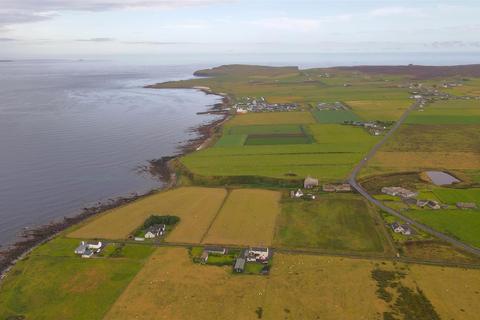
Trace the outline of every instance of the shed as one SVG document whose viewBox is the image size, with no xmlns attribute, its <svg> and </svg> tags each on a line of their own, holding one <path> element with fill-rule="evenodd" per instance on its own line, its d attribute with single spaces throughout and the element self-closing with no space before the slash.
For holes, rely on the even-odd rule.
<svg viewBox="0 0 480 320">
<path fill-rule="evenodd" d="M 234 271 L 238 273 L 240 273 L 244 272 L 245 268 L 245 266 L 246 260 L 243 258 L 237 258 L 234 267 Z"/>
<path fill-rule="evenodd" d="M 306 189 L 310 189 L 319 186 L 319 180 L 311 177 L 309 176 L 307 176 L 304 181 L 304 188 Z"/>
<path fill-rule="evenodd" d="M 476 203 L 471 203 L 460 202 L 456 203 L 457 208 L 462 209 L 476 209 L 477 207 Z"/>
</svg>

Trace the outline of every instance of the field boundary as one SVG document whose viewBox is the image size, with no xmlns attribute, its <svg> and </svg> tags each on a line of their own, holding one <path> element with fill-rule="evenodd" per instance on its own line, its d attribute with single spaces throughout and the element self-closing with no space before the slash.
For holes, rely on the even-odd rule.
<svg viewBox="0 0 480 320">
<path fill-rule="evenodd" d="M 213 218 L 208 226 L 208 227 L 202 236 L 200 240 L 200 243 L 204 243 L 204 241 L 205 239 L 219 215 L 226 203 L 232 191 L 231 189 L 227 189 L 227 193 Z"/>
</svg>

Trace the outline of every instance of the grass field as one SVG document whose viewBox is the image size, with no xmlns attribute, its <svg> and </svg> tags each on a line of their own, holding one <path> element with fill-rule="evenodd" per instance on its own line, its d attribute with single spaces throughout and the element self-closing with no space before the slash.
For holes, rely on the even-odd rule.
<svg viewBox="0 0 480 320">
<path fill-rule="evenodd" d="M 269 276 L 249 276 L 232 274 L 230 268 L 193 264 L 185 248 L 159 248 L 151 257 L 145 267 L 129 285 L 107 314 L 106 319 L 268 319 L 317 319 L 328 320 L 389 319 L 382 317 L 384 312 L 396 313 L 395 319 L 431 320 L 431 313 L 438 314 L 444 319 L 473 319 L 479 311 L 478 294 L 480 290 L 479 271 L 404 264 L 335 257 L 275 254 L 273 267 Z M 392 273 L 398 277 L 392 286 L 382 287 Z M 384 301 L 382 292 L 390 293 L 393 300 L 389 304 Z M 374 270 L 378 274 L 373 278 Z M 401 298 L 397 292 L 402 292 Z M 431 302 L 433 307 L 427 306 Z"/>
<path fill-rule="evenodd" d="M 187 166 L 189 170 L 197 174 L 207 176 L 258 176 L 290 179 L 293 174 L 301 178 L 309 175 L 313 175 L 325 181 L 340 180 L 345 179 L 356 163 L 365 155 L 361 152 L 351 152 L 349 146 L 331 143 L 332 144 L 306 144 L 286 145 L 254 146 L 223 148 L 209 148 L 191 154 L 181 159 L 182 163 Z"/>
<path fill-rule="evenodd" d="M 192 263 L 185 248 L 160 248 L 155 252 L 142 270 L 115 303 L 105 318 L 114 320 L 129 319 L 199 319 L 256 319 L 256 309 L 264 303 L 267 277 L 232 275 L 229 267 L 206 266 Z"/>
<path fill-rule="evenodd" d="M 480 210 L 471 210 L 451 209 L 449 210 L 411 210 L 405 212 L 408 216 L 422 223 L 430 226 L 437 230 L 451 235 L 467 243 L 480 248 Z"/>
<path fill-rule="evenodd" d="M 447 101 L 438 101 L 425 107 L 424 111 L 413 111 L 406 120 L 406 123 L 423 124 L 440 124 L 465 125 L 480 124 L 480 101 L 474 100 L 449 100 Z"/>
<path fill-rule="evenodd" d="M 374 210 L 368 206 L 364 199 L 357 195 L 345 194 L 339 195 L 321 195 L 317 201 L 284 200 L 282 204 L 282 212 L 278 219 L 275 240 L 276 245 L 291 247 L 307 247 L 331 250 L 374 252 L 384 252 L 384 235 L 379 224 L 379 218 Z"/>
<path fill-rule="evenodd" d="M 353 110 L 357 115 L 366 120 L 389 120 L 393 121 L 397 120 L 410 105 L 413 101 L 403 98 L 391 100 L 371 100 L 371 96 L 370 99 L 362 100 L 351 100 L 346 102 Z"/>
<path fill-rule="evenodd" d="M 308 175 L 314 175 L 321 179 L 330 181 L 345 179 L 354 166 L 379 139 L 369 134 L 363 129 L 350 126 L 335 124 L 312 124 L 303 129 L 298 126 L 256 126 L 234 127 L 230 129 L 234 134 L 249 134 L 253 132 L 263 133 L 268 132 L 305 132 L 306 138 L 294 138 L 303 144 L 279 145 L 272 145 L 276 143 L 294 143 L 290 140 L 278 137 L 258 138 L 255 142 L 262 145 L 233 146 L 220 148 L 209 148 L 188 155 L 182 158 L 182 163 L 195 173 L 206 176 L 259 176 L 279 178 L 290 178 L 292 173 L 300 177 Z M 312 143 L 305 143 L 307 139 L 312 139 Z"/>
<path fill-rule="evenodd" d="M 12 316 L 25 316 L 20 319 L 101 319 L 136 274 L 142 267 L 153 249 L 146 246 L 128 245 L 124 247 L 122 257 L 114 258 L 109 257 L 101 258 L 84 259 L 74 256 L 73 251 L 79 244 L 78 240 L 58 238 L 33 251 L 28 258 L 18 262 L 1 285 L 0 296 L 0 319 L 19 319 Z"/>
<path fill-rule="evenodd" d="M 302 134 L 303 130 L 301 125 L 283 124 L 278 124 L 274 125 L 246 125 L 230 127 L 226 128 L 224 134 L 229 135 L 250 135 L 273 134 Z"/>
<path fill-rule="evenodd" d="M 452 204 L 459 202 L 472 202 L 477 203 L 480 208 L 480 188 L 464 189 L 437 188 L 432 191 L 438 199 L 443 203 Z"/>
<path fill-rule="evenodd" d="M 180 217 L 180 221 L 171 234 L 167 235 L 167 241 L 180 242 L 198 243 L 219 209 L 226 195 L 226 190 L 222 189 L 191 187 L 185 187 L 156 194 L 139 200 L 127 205 L 111 210 L 87 223 L 76 230 L 69 234 L 69 237 L 78 238 L 91 238 L 124 239 L 139 226 L 152 214 L 168 214 Z"/>
<path fill-rule="evenodd" d="M 246 140 L 245 145 L 282 145 L 303 144 L 309 144 L 313 142 L 311 136 L 299 135 L 281 135 L 277 134 L 275 135 L 249 135 Z"/>
<path fill-rule="evenodd" d="M 238 115 L 236 116 L 226 124 L 227 128 L 232 126 L 255 125 L 270 125 L 283 124 L 306 124 L 315 123 L 315 120 L 312 115 L 308 112 L 271 112 L 267 113 L 249 113 L 242 115 Z"/>
<path fill-rule="evenodd" d="M 345 121 L 362 121 L 355 113 L 350 110 L 313 110 L 312 113 L 319 124 L 320 123 L 342 123 Z"/>
<path fill-rule="evenodd" d="M 251 245 L 258 245 L 267 246 L 271 244 L 273 237 L 275 222 L 277 216 L 279 212 L 279 206 L 280 192 L 256 189 L 238 189 L 232 191 L 229 195 L 225 203 L 206 236 L 203 243 L 226 244 Z"/>
<path fill-rule="evenodd" d="M 248 136 L 245 134 L 234 134 L 232 135 L 222 135 L 222 137 L 216 142 L 214 146 L 217 147 L 226 147 L 239 146 L 243 146 Z"/>
</svg>

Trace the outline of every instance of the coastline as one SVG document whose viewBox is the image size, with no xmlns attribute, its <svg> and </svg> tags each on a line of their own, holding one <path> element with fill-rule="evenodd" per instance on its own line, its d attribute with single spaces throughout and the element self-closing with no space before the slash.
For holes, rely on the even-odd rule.
<svg viewBox="0 0 480 320">
<path fill-rule="evenodd" d="M 179 152 L 170 156 L 166 156 L 156 159 L 147 160 L 148 164 L 143 170 L 166 184 L 159 188 L 155 188 L 143 194 L 133 193 L 128 196 L 121 196 L 101 201 L 90 207 L 86 207 L 81 209 L 80 213 L 70 217 L 64 216 L 62 220 L 50 222 L 36 227 L 25 229 L 21 232 L 16 241 L 4 248 L 0 246 L 0 281 L 4 279 L 16 262 L 24 258 L 37 247 L 51 240 L 70 227 L 96 215 L 121 206 L 156 193 L 176 187 L 177 183 L 177 179 L 176 174 L 171 165 L 173 161 L 189 153 L 202 149 L 210 144 L 216 129 L 229 119 L 229 114 L 223 110 L 231 103 L 227 95 L 217 94 L 202 88 L 192 88 L 190 89 L 202 91 L 206 94 L 211 94 L 222 97 L 221 102 L 215 104 L 206 111 L 197 113 L 198 115 L 207 114 L 222 115 L 220 119 L 213 120 L 205 124 L 199 125 L 190 129 L 191 132 L 197 133 L 197 137 L 187 141 L 178 145 Z M 143 88 L 152 88 L 152 86 L 146 86 Z"/>
</svg>

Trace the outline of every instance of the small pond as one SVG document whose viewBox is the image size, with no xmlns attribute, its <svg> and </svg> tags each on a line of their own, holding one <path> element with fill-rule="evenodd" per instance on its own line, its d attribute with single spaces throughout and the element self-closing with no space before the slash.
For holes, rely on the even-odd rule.
<svg viewBox="0 0 480 320">
<path fill-rule="evenodd" d="M 460 182 L 461 181 L 447 173 L 440 171 L 427 171 L 426 173 L 431 180 L 435 185 L 449 185 L 451 184 Z"/>
</svg>

